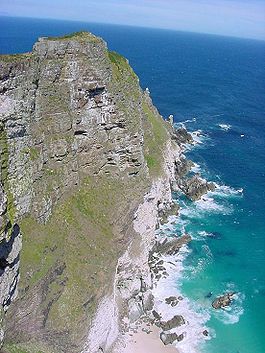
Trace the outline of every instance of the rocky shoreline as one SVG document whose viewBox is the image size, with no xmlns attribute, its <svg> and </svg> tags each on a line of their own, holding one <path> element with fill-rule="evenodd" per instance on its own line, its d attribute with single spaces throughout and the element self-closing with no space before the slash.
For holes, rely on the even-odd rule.
<svg viewBox="0 0 265 353">
<path fill-rule="evenodd" d="M 143 324 L 150 328 L 144 330 L 147 334 L 151 334 L 154 324 L 159 330 L 159 337 L 165 346 L 181 342 L 185 338 L 189 323 L 181 314 L 174 314 L 174 310 L 184 298 L 180 296 L 170 295 L 165 298 L 165 305 L 172 309 L 172 316 L 166 316 L 158 309 L 156 304 L 155 289 L 161 280 L 166 279 L 169 275 L 167 268 L 169 263 L 174 266 L 174 260 L 181 249 L 191 241 L 191 235 L 185 234 L 170 239 L 166 238 L 161 240 L 156 234 L 160 226 L 165 223 L 170 215 L 177 216 L 180 207 L 172 198 L 172 192 L 177 191 L 183 193 L 192 201 L 200 199 L 202 195 L 215 189 L 215 185 L 204 180 L 199 175 L 190 173 L 193 163 L 184 157 L 187 144 L 195 144 L 191 135 L 183 128 L 177 130 L 172 127 L 171 143 L 167 145 L 164 157 L 165 161 L 164 169 L 165 177 L 153 182 L 151 189 L 144 197 L 144 201 L 138 208 L 135 214 L 134 229 L 139 238 L 133 240 L 125 253 L 119 260 L 116 271 L 113 293 L 104 299 L 98 310 L 82 353 L 93 352 L 123 352 L 131 337 L 141 329 Z M 207 338 L 208 332 L 205 327 L 201 333 L 202 338 Z M 111 317 L 111 326 L 109 322 L 107 317 Z"/>
</svg>

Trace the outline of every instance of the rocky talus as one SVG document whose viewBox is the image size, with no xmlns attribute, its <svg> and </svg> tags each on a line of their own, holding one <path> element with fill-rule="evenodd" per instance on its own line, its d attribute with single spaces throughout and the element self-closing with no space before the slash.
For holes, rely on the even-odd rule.
<svg viewBox="0 0 265 353">
<path fill-rule="evenodd" d="M 191 164 L 183 159 L 181 147 L 183 143 L 192 142 L 191 137 L 184 129 L 175 131 L 169 122 L 165 122 L 153 105 L 148 91 L 142 92 L 138 79 L 125 58 L 114 52 L 110 52 L 103 40 L 87 32 L 81 32 L 58 38 L 39 38 L 30 53 L 0 56 L 0 154 L 1 158 L 0 211 L 0 337 L 3 352 L 48 353 L 111 352 L 123 331 L 134 321 L 152 309 L 152 278 L 150 268 L 150 248 L 162 246 L 156 243 L 154 235 L 157 224 L 165 218 L 174 204 L 171 196 L 172 188 L 182 190 L 192 199 L 200 198 L 203 183 L 203 193 L 210 186 L 200 181 L 199 177 L 187 178 Z M 181 244 L 180 240 L 172 248 L 164 244 L 160 251 L 177 251 Z M 174 338 L 163 336 L 168 342 Z"/>
</svg>

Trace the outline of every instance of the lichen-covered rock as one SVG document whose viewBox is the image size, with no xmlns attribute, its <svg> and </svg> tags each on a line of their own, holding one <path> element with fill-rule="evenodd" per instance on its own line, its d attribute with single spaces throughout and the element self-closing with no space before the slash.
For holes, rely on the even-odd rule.
<svg viewBox="0 0 265 353">
<path fill-rule="evenodd" d="M 1 97 L 2 105 L 1 120 L 4 124 L 9 152 L 9 161 L 10 187 L 15 199 L 18 214 L 22 215 L 32 210 L 40 221 L 45 222 L 51 213 L 52 208 L 64 191 L 79 183 L 83 175 L 110 174 L 115 175 L 133 175 L 146 173 L 145 164 L 142 146 L 143 142 L 142 117 L 137 106 L 141 101 L 140 89 L 137 80 L 124 59 L 114 54 L 109 54 L 104 41 L 89 34 L 62 40 L 42 38 L 35 44 L 32 53 L 13 62 L 11 55 L 10 60 L 5 60 L 5 55 L 0 58 L 1 72 L 6 72 L 0 80 Z M 130 85 L 135 92 L 135 101 L 129 102 L 125 88 Z M 122 75 L 121 70 L 128 71 L 130 82 L 124 82 L 114 75 Z"/>
</svg>

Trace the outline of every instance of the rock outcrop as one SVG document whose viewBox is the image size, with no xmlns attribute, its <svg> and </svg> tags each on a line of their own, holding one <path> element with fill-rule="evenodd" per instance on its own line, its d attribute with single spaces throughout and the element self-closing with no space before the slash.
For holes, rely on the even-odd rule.
<svg viewBox="0 0 265 353">
<path fill-rule="evenodd" d="M 167 321 L 160 321 L 159 326 L 164 330 L 162 331 L 167 331 L 182 325 L 186 323 L 185 322 L 184 318 L 180 315 L 175 315 L 174 317 Z"/>
<path fill-rule="evenodd" d="M 187 197 L 193 201 L 200 199 L 203 195 L 210 191 L 214 191 L 216 187 L 214 183 L 210 182 L 208 182 L 200 177 L 200 175 L 195 175 L 190 178 L 185 178 L 180 181 L 178 185 L 181 190 Z"/>
<path fill-rule="evenodd" d="M 235 292 L 228 292 L 223 295 L 216 298 L 212 303 L 212 307 L 215 309 L 226 308 L 224 307 L 230 306 L 233 300 L 233 298 L 235 294 Z"/>
<path fill-rule="evenodd" d="M 168 345 L 174 343 L 176 341 L 182 341 L 184 337 L 184 335 L 182 334 L 179 335 L 175 333 L 166 333 L 162 332 L 160 335 L 160 338 L 164 345 Z"/>
</svg>

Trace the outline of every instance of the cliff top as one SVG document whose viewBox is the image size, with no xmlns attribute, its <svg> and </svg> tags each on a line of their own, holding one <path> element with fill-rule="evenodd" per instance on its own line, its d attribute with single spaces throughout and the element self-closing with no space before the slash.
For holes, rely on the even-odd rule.
<svg viewBox="0 0 265 353">
<path fill-rule="evenodd" d="M 79 41 L 85 41 L 100 42 L 101 40 L 101 38 L 96 36 L 89 32 L 85 31 L 77 31 L 79 32 L 74 32 L 63 36 L 53 37 L 43 37 L 39 38 L 39 41 L 45 40 L 54 41 L 76 40 Z"/>
<path fill-rule="evenodd" d="M 74 32 L 66 35 L 55 37 L 42 37 L 38 38 L 38 40 L 35 45 L 39 43 L 50 42 L 60 42 L 75 41 L 81 43 L 90 42 L 88 43 L 95 44 L 102 44 L 103 40 L 99 37 L 96 36 L 89 32 L 85 31 L 77 31 L 79 32 Z M 0 54 L 0 61 L 5 62 L 16 62 L 30 58 L 32 54 L 32 52 L 25 52 L 27 53 L 5 54 Z"/>
</svg>

